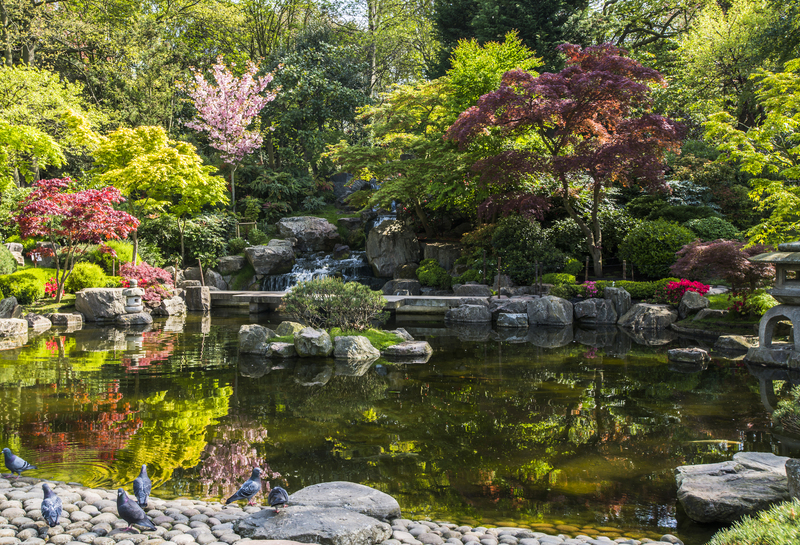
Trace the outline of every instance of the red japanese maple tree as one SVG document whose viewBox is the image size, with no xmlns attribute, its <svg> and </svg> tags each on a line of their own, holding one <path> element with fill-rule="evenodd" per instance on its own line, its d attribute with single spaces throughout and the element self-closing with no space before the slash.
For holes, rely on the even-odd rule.
<svg viewBox="0 0 800 545">
<path fill-rule="evenodd" d="M 663 157 L 666 151 L 679 151 L 682 130 L 679 124 L 667 118 L 649 112 L 651 84 L 664 84 L 661 74 L 626 56 L 626 52 L 610 44 L 582 48 L 576 45 L 564 44 L 557 48 L 567 56 L 567 66 L 558 73 L 546 73 L 536 77 L 522 70 L 505 72 L 499 89 L 481 97 L 477 105 L 462 113 L 445 136 L 465 146 L 484 134 L 500 137 L 503 143 L 501 152 L 477 162 L 473 167 L 481 173 L 481 181 L 500 195 L 527 195 L 521 189 L 533 185 L 535 189 L 558 199 L 586 237 L 596 276 L 602 276 L 602 235 L 598 212 L 606 188 L 614 184 L 637 184 L 653 189 L 663 186 Z M 587 192 L 591 205 L 585 216 L 577 201 Z"/>
<path fill-rule="evenodd" d="M 110 187 L 69 192 L 73 181 L 66 178 L 42 180 L 35 183 L 36 187 L 21 204 L 20 212 L 14 219 L 19 223 L 21 237 L 45 237 L 51 244 L 51 248 L 43 250 L 55 257 L 57 290 L 56 301 L 60 303 L 65 283 L 76 263 L 86 258 L 88 246 L 109 240 L 124 238 L 139 225 L 139 220 L 125 212 L 114 209 L 113 205 L 125 201 L 118 189 Z M 53 250 L 61 246 L 58 252 Z"/>
</svg>

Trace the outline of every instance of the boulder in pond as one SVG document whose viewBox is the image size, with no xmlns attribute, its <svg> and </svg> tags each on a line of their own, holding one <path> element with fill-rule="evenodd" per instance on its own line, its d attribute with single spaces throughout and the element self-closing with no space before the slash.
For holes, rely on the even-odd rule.
<svg viewBox="0 0 800 545">
<path fill-rule="evenodd" d="M 550 295 L 528 301 L 527 306 L 527 312 L 530 325 L 561 326 L 572 325 L 574 312 L 572 303 L 564 299 Z"/>
<path fill-rule="evenodd" d="M 401 516 L 400 506 L 396 499 L 385 493 L 365 485 L 351 482 L 338 481 L 315 484 L 304 488 L 290 495 L 289 500 L 290 505 L 306 506 L 327 508 L 332 507 L 340 507 L 387 522 Z"/>
<path fill-rule="evenodd" d="M 14 316 L 15 309 L 18 309 L 19 307 L 17 299 L 13 296 L 10 296 L 0 300 L 0 319 L 5 319 L 10 318 L 19 317 L 21 316 Z M 21 313 L 17 310 L 17 314 Z"/>
<path fill-rule="evenodd" d="M 618 317 L 614 304 L 610 299 L 589 298 L 574 304 L 574 317 L 579 320 L 585 323 L 596 324 L 616 324 Z"/>
<path fill-rule="evenodd" d="M 272 239 L 267 245 L 254 246 L 244 249 L 247 259 L 253 267 L 257 275 L 262 275 L 281 274 L 290 272 L 295 262 L 295 257 L 291 241 Z"/>
<path fill-rule="evenodd" d="M 498 328 L 526 328 L 529 326 L 527 313 L 499 313 L 497 316 L 497 320 L 496 324 Z"/>
<path fill-rule="evenodd" d="M 383 295 L 395 295 L 399 292 L 410 295 L 417 296 L 421 294 L 421 283 L 415 279 L 395 279 L 387 281 L 382 288 Z"/>
<path fill-rule="evenodd" d="M 420 252 L 419 243 L 413 231 L 404 226 L 402 222 L 395 220 L 391 220 L 382 223 L 370 230 L 366 242 L 366 256 L 375 276 L 382 278 L 393 278 L 395 270 L 402 265 L 419 262 Z"/>
<path fill-rule="evenodd" d="M 266 355 L 270 344 L 269 340 L 277 335 L 274 331 L 266 327 L 256 324 L 241 325 L 238 333 L 239 347 L 239 352 L 241 353 Z"/>
<path fill-rule="evenodd" d="M 670 305 L 639 303 L 632 307 L 629 311 L 620 317 L 618 324 L 621 327 L 634 330 L 663 330 L 667 328 L 678 319 L 678 313 Z"/>
<path fill-rule="evenodd" d="M 210 288 L 206 286 L 187 286 L 185 289 L 185 305 L 188 310 L 208 312 L 211 308 Z"/>
<path fill-rule="evenodd" d="M 701 364 L 706 363 L 710 361 L 710 357 L 707 351 L 700 348 L 695 347 L 693 348 L 681 348 L 671 349 L 667 351 L 668 359 L 669 361 L 682 363 Z"/>
<path fill-rule="evenodd" d="M 406 341 L 413 341 L 414 339 L 412 335 L 408 331 L 403 328 L 397 328 L 393 330 L 385 331 L 388 333 L 392 333 L 396 335 Z"/>
<path fill-rule="evenodd" d="M 115 320 L 117 316 L 125 314 L 125 307 L 126 299 L 121 288 L 86 288 L 77 292 L 75 306 L 77 311 L 82 313 L 87 321 L 91 322 L 106 321 L 111 321 Z"/>
<path fill-rule="evenodd" d="M 138 312 L 136 313 L 129 313 L 118 315 L 115 319 L 115 324 L 122 326 L 136 326 L 149 325 L 153 323 L 153 318 L 148 312 Z"/>
<path fill-rule="evenodd" d="M 732 460 L 719 463 L 684 466 L 676 468 L 675 472 L 678 489 L 678 498 L 688 516 L 697 522 L 710 523 L 728 523 L 736 521 L 745 515 L 751 515 L 768 508 L 773 504 L 789 499 L 788 481 L 785 466 L 788 458 L 774 455 L 770 453 L 740 452 L 734 455 Z"/>
<path fill-rule="evenodd" d="M 333 351 L 333 344 L 329 334 L 323 329 L 307 327 L 294 334 L 294 345 L 297 352 L 300 357 L 322 356 L 329 356 Z"/>
<path fill-rule="evenodd" d="M 46 314 L 45 317 L 49 319 L 54 326 L 62 326 L 70 328 L 79 328 L 83 325 L 83 321 L 81 315 L 76 314 L 58 313 Z"/>
<path fill-rule="evenodd" d="M 430 344 L 426 341 L 405 341 L 403 342 L 386 348 L 382 351 L 382 355 L 389 361 L 399 363 L 426 363 L 430 358 L 433 352 Z"/>
<path fill-rule="evenodd" d="M 295 247 L 302 252 L 330 251 L 340 240 L 340 236 L 336 227 L 324 218 L 306 216 L 286 217 L 276 223 L 280 237 L 296 239 Z"/>
<path fill-rule="evenodd" d="M 33 313 L 28 313 L 25 317 L 29 327 L 35 331 L 38 332 L 44 331 L 52 327 L 52 322 L 44 316 Z"/>
<path fill-rule="evenodd" d="M 618 317 L 622 316 L 629 311 L 632 305 L 630 293 L 623 288 L 613 287 L 606 287 L 604 290 L 604 299 L 608 300 L 611 302 Z"/>
<path fill-rule="evenodd" d="M 290 506 L 276 514 L 273 509 L 265 509 L 237 521 L 234 525 L 236 532 L 243 537 L 255 540 L 291 540 L 322 545 L 374 545 L 389 539 L 392 534 L 391 527 L 386 523 L 371 517 L 341 507 L 323 508 L 308 506 Z"/>
<path fill-rule="evenodd" d="M 288 358 L 297 356 L 297 352 L 293 344 L 289 343 L 281 342 L 271 342 L 267 352 L 267 356 L 275 357 L 280 358 Z"/>
<path fill-rule="evenodd" d="M 697 292 L 693 291 L 686 291 L 682 297 L 678 308 L 679 318 L 684 319 L 693 314 L 697 313 L 701 310 L 707 308 L 710 304 L 709 299 Z"/>
<path fill-rule="evenodd" d="M 27 336 L 28 330 L 28 323 L 25 319 L 9 318 L 0 319 L 0 337 L 12 337 Z"/>
<path fill-rule="evenodd" d="M 339 336 L 334 338 L 334 357 L 348 359 L 375 359 L 380 357 L 380 351 L 372 345 L 367 337 L 361 336 Z"/>
<path fill-rule="evenodd" d="M 174 297 L 162 299 L 159 305 L 153 309 L 152 314 L 158 316 L 178 316 L 186 313 L 186 305 L 183 298 L 176 296 Z"/>
<path fill-rule="evenodd" d="M 492 315 L 488 308 L 488 305 L 478 304 L 474 305 L 470 304 L 464 304 L 447 310 L 445 316 L 445 320 L 449 322 L 468 323 L 491 323 L 492 319 Z"/>
<path fill-rule="evenodd" d="M 288 336 L 293 335 L 306 327 L 298 322 L 288 321 L 284 321 L 279 324 L 275 330 L 278 336 Z"/>
<path fill-rule="evenodd" d="M 715 340 L 714 349 L 716 350 L 726 352 L 747 352 L 752 346 L 757 345 L 757 340 L 755 343 L 748 340 L 745 336 L 739 335 L 722 335 Z"/>
</svg>

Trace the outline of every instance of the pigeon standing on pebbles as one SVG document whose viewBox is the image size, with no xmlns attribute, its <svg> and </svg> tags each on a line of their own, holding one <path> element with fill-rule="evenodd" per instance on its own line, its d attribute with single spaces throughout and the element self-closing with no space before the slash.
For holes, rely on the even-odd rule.
<svg viewBox="0 0 800 545">
<path fill-rule="evenodd" d="M 47 483 L 43 483 L 42 486 L 44 495 L 40 509 L 43 517 L 50 527 L 55 527 L 58 523 L 60 517 L 62 513 L 62 499 L 52 491 Z"/>
<path fill-rule="evenodd" d="M 281 487 L 274 487 L 270 492 L 268 496 L 268 502 L 271 507 L 275 507 L 275 512 L 278 513 L 278 505 L 285 506 L 288 501 L 288 495 L 285 489 Z"/>
<path fill-rule="evenodd" d="M 143 464 L 139 475 L 133 482 L 133 488 L 134 494 L 140 507 L 145 508 L 147 507 L 148 498 L 151 492 L 152 484 L 147 474 L 147 466 Z"/>
<path fill-rule="evenodd" d="M 123 489 L 119 487 L 117 498 L 117 508 L 119 516 L 129 525 L 123 531 L 133 530 L 132 526 L 137 525 L 145 527 L 152 530 L 156 530 L 156 527 L 143 510 L 136 502 L 130 500 Z"/>
<path fill-rule="evenodd" d="M 260 476 L 261 470 L 257 467 L 253 469 L 250 477 L 234 495 L 227 499 L 226 505 L 239 500 L 248 500 L 248 505 L 253 505 L 253 498 L 261 489 L 261 480 Z"/>
<path fill-rule="evenodd" d="M 32 469 L 36 469 L 36 467 L 19 457 L 13 454 L 9 448 L 4 448 L 3 451 L 5 465 L 12 474 L 16 473 L 19 478 L 22 472 Z"/>
</svg>

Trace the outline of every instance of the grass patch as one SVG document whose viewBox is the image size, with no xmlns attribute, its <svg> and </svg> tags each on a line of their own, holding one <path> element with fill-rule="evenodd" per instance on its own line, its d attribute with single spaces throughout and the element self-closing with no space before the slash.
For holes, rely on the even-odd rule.
<svg viewBox="0 0 800 545">
<path fill-rule="evenodd" d="M 234 290 L 243 290 L 248 286 L 248 282 L 252 279 L 255 274 L 255 270 L 248 260 L 242 269 L 235 274 L 230 283 L 229 289 Z"/>
<path fill-rule="evenodd" d="M 76 296 L 73 294 L 64 293 L 60 303 L 56 303 L 53 298 L 47 298 L 41 299 L 29 305 L 23 305 L 24 313 L 26 314 L 30 312 L 38 314 L 56 313 L 63 312 L 73 312 L 75 309 L 75 304 Z"/>
<path fill-rule="evenodd" d="M 333 328 L 328 332 L 332 338 L 340 336 L 361 336 L 366 337 L 375 348 L 379 350 L 383 350 L 388 347 L 404 341 L 405 340 L 393 333 L 386 331 L 374 329 L 369 329 L 364 331 L 348 330 L 343 330 L 339 328 Z"/>
<path fill-rule="evenodd" d="M 330 222 L 331 224 L 336 225 L 339 218 L 352 217 L 358 217 L 358 214 L 354 213 L 345 213 L 340 210 L 333 204 L 329 204 L 312 212 L 302 211 L 292 213 L 289 217 L 294 217 L 307 216 L 323 218 Z"/>
<path fill-rule="evenodd" d="M 753 516 L 745 516 L 730 528 L 719 532 L 709 541 L 708 545 L 792 545 L 800 543 L 800 500 L 796 499 L 774 506 Z"/>
<path fill-rule="evenodd" d="M 731 302 L 728 298 L 729 293 L 719 294 L 706 296 L 710 303 L 709 306 L 710 309 L 727 310 L 731 306 Z"/>
</svg>

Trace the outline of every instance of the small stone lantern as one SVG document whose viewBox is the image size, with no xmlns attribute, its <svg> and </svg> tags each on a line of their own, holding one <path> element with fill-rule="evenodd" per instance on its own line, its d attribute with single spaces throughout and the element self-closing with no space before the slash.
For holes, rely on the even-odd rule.
<svg viewBox="0 0 800 545">
<path fill-rule="evenodd" d="M 759 325 L 759 346 L 750 349 L 746 357 L 748 361 L 765 365 L 791 368 L 800 367 L 800 240 L 791 243 L 779 244 L 777 252 L 769 252 L 748 258 L 752 262 L 774 264 L 776 271 L 776 279 L 774 288 L 767 291 L 781 304 L 767 311 L 761 319 Z M 793 327 L 793 339 L 790 345 L 773 347 L 772 342 L 775 326 L 782 320 L 789 320 Z"/>
<path fill-rule="evenodd" d="M 127 314 L 139 313 L 143 311 L 142 297 L 144 294 L 144 290 L 137 287 L 138 283 L 136 279 L 132 279 L 128 288 L 123 289 L 123 294 L 126 298 L 125 310 Z"/>
</svg>

